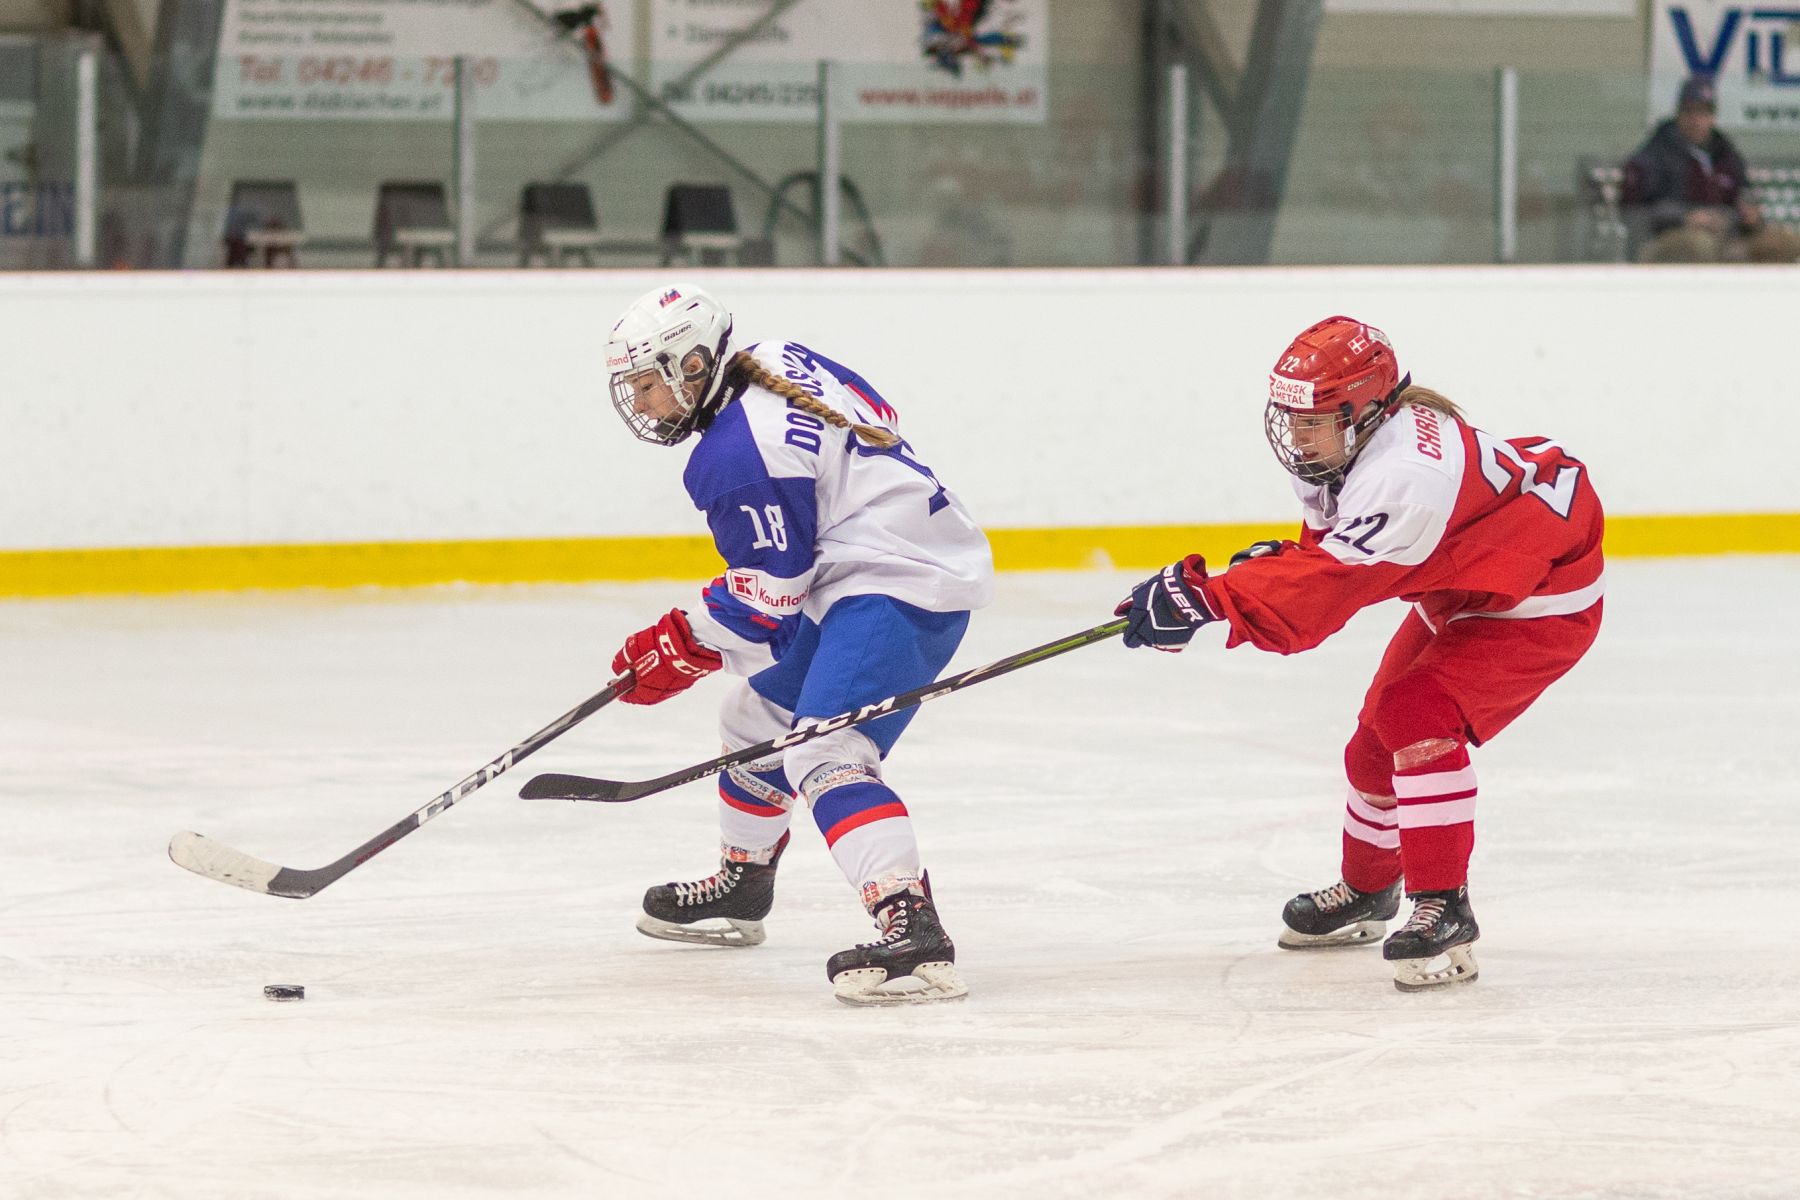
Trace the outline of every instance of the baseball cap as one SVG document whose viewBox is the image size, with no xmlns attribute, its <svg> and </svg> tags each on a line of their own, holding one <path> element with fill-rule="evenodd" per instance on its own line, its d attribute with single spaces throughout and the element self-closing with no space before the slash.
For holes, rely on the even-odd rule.
<svg viewBox="0 0 1800 1200">
<path fill-rule="evenodd" d="M 1714 83 L 1710 76 L 1702 75 L 1693 75 L 1682 84 L 1678 99 L 1678 108 L 1703 107 L 1711 111 L 1716 109 L 1716 97 Z"/>
</svg>

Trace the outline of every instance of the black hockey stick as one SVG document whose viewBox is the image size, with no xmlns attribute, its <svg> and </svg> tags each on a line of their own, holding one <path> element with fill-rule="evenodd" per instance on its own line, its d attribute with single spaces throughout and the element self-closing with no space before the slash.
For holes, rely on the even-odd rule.
<svg viewBox="0 0 1800 1200">
<path fill-rule="evenodd" d="M 287 868 L 260 860 L 191 831 L 177 833 L 169 844 L 168 855 L 178 865 L 197 874 L 249 890 L 290 898 L 309 898 L 404 837 L 615 699 L 635 682 L 630 672 L 613 679 L 607 687 L 389 828 L 328 865 L 312 870 Z"/>
<path fill-rule="evenodd" d="M 530 779 L 521 790 L 520 797 L 610 802 L 627 802 L 714 775 L 740 763 L 755 761 L 792 746 L 942 697 L 971 685 L 1118 635 L 1127 625 L 1122 618 L 917 688 L 830 718 L 803 720 L 786 735 L 650 780 L 627 782 L 558 774 L 543 774 Z"/>
</svg>

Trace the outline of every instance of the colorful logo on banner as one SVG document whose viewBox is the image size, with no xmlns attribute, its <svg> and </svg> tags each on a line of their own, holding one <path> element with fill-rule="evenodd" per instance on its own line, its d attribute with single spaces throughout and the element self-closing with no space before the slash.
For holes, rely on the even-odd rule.
<svg viewBox="0 0 1800 1200">
<path fill-rule="evenodd" d="M 1650 115 L 1653 122 L 1671 114 L 1682 81 L 1693 74 L 1711 76 L 1717 85 L 1719 125 L 1730 129 L 1800 130 L 1800 4 L 1777 6 L 1722 3 L 1717 0 L 1658 1 L 1654 10 L 1655 25 L 1652 31 Z"/>
<path fill-rule="evenodd" d="M 1015 32 L 1011 12 L 997 17 L 1000 28 L 991 27 L 997 5 L 994 0 L 919 0 L 925 17 L 922 38 L 923 55 L 936 66 L 957 77 L 961 77 L 965 61 L 972 60 L 985 69 L 997 62 L 1010 62 L 1025 43 L 1023 36 Z"/>
</svg>

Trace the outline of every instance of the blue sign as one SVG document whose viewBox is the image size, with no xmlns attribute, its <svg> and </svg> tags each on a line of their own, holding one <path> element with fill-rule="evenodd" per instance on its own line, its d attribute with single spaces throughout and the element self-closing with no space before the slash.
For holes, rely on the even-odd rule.
<svg viewBox="0 0 1800 1200">
<path fill-rule="evenodd" d="M 1717 88 L 1719 125 L 1735 129 L 1800 129 L 1800 4 L 1782 6 L 1724 3 L 1719 0 L 1660 0 L 1654 5 L 1651 44 L 1650 119 L 1659 120 L 1672 114 L 1681 82 L 1692 75 L 1712 76 Z"/>
<path fill-rule="evenodd" d="M 72 183 L 62 182 L 29 183 L 25 182 L 0 183 L 0 238 L 44 238 L 65 239 L 73 236 L 74 216 L 74 188 Z"/>
</svg>

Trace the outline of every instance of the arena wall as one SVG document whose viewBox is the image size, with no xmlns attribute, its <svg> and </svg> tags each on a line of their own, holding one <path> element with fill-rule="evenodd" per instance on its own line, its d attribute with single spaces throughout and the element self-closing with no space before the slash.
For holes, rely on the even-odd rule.
<svg viewBox="0 0 1800 1200">
<path fill-rule="evenodd" d="M 1002 567 L 1153 566 L 1197 545 L 1213 554 L 1293 525 L 1294 497 L 1262 438 L 1266 371 L 1293 332 L 1320 316 L 1345 311 L 1385 327 L 1415 379 L 1450 395 L 1495 433 L 1553 435 L 1587 464 L 1608 510 L 1611 553 L 1800 552 L 1800 488 L 1765 456 L 1781 427 L 1767 416 L 1793 390 L 1780 352 L 1800 303 L 1800 274 L 1779 268 L 1628 267 L 707 272 L 703 282 L 734 307 L 742 335 L 800 340 L 864 373 L 894 403 L 919 454 L 991 530 Z M 662 272 L 395 272 L 0 275 L 9 368 L 0 404 L 8 453 L 0 481 L 0 595 L 263 586 L 659 577 L 710 572 L 715 561 L 678 479 L 685 452 L 640 445 L 627 435 L 607 403 L 602 351 L 610 321 L 632 297 L 671 278 Z"/>
</svg>

